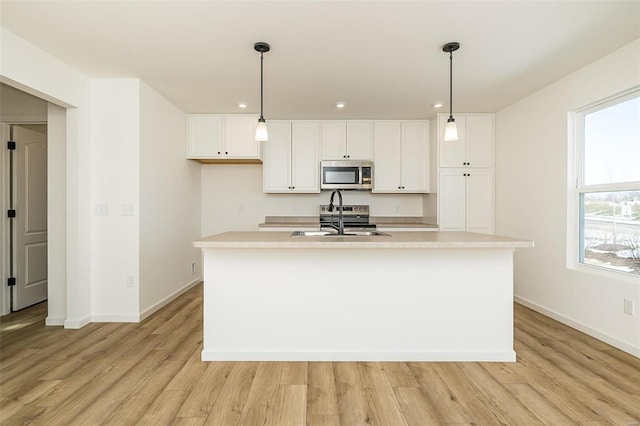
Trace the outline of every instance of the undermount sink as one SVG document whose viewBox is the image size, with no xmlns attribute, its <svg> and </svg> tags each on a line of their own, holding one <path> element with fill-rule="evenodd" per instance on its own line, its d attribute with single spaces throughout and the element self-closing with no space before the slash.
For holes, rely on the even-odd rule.
<svg viewBox="0 0 640 426">
<path fill-rule="evenodd" d="M 290 235 L 293 237 L 343 237 L 366 236 L 390 236 L 390 234 L 378 231 L 361 230 L 355 231 L 345 231 L 345 233 L 341 235 L 334 231 L 295 231 Z"/>
</svg>

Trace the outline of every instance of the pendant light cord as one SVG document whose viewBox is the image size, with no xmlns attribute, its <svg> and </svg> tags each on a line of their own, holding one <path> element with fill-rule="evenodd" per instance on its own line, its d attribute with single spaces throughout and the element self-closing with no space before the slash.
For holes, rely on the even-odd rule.
<svg viewBox="0 0 640 426">
<path fill-rule="evenodd" d="M 263 116 L 263 52 L 261 52 L 261 58 L 260 56 L 261 62 L 261 96 L 260 94 L 261 102 L 261 113 L 260 117 L 261 119 L 265 118 Z"/>
<path fill-rule="evenodd" d="M 450 94 L 450 120 L 452 117 L 452 51 L 450 51 Z"/>
</svg>

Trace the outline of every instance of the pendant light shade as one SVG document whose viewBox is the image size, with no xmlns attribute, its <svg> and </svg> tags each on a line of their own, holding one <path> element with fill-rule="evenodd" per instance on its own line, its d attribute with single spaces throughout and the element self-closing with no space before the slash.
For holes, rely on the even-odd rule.
<svg viewBox="0 0 640 426">
<path fill-rule="evenodd" d="M 254 49 L 260 53 L 260 117 L 256 129 L 256 141 L 268 141 L 268 132 L 266 123 L 263 114 L 263 53 L 270 51 L 270 44 L 263 42 L 256 42 L 254 45 Z"/>
<path fill-rule="evenodd" d="M 263 117 L 261 117 L 258 121 L 258 123 L 256 129 L 256 141 L 268 141 L 268 132 L 266 123 Z"/>
<path fill-rule="evenodd" d="M 458 136 L 457 127 L 454 118 L 452 114 L 452 52 L 458 50 L 461 45 L 457 42 L 449 42 L 444 45 L 442 49 L 444 52 L 448 52 L 450 55 L 450 103 L 449 101 L 450 109 L 450 115 L 447 121 L 444 134 L 444 141 L 458 141 Z"/>
<path fill-rule="evenodd" d="M 456 126 L 455 119 L 451 118 L 449 118 L 445 127 L 444 136 L 444 140 L 448 142 L 449 141 L 457 141 L 458 139 L 457 124 Z"/>
</svg>

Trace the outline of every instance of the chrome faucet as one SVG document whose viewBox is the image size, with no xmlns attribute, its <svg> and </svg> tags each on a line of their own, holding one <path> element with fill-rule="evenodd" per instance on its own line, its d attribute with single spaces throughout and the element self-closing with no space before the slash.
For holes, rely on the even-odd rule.
<svg viewBox="0 0 640 426">
<path fill-rule="evenodd" d="M 338 235 L 344 235 L 344 229 L 343 206 L 343 200 L 341 192 L 338 190 L 334 190 L 331 195 L 329 204 L 328 211 L 332 212 L 334 207 L 333 201 L 336 193 L 338 194 L 338 198 L 339 204 L 338 209 Z M 336 226 L 332 224 L 333 228 Z"/>
</svg>

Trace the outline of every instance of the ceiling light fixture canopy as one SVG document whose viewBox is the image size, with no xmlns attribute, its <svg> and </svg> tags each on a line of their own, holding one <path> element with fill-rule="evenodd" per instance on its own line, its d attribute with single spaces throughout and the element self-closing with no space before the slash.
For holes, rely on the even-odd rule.
<svg viewBox="0 0 640 426">
<path fill-rule="evenodd" d="M 256 141 L 268 141 L 268 135 L 267 126 L 263 114 L 263 53 L 270 51 L 270 45 L 265 42 L 256 42 L 254 45 L 254 49 L 260 53 L 260 115 L 256 129 Z"/>
<path fill-rule="evenodd" d="M 445 44 L 442 48 L 443 52 L 448 52 L 450 55 L 450 103 L 449 101 L 450 109 L 450 115 L 447 121 L 444 134 L 444 141 L 458 141 L 458 134 L 456 125 L 455 120 L 452 114 L 452 52 L 458 50 L 461 45 L 457 42 L 450 42 Z"/>
</svg>

